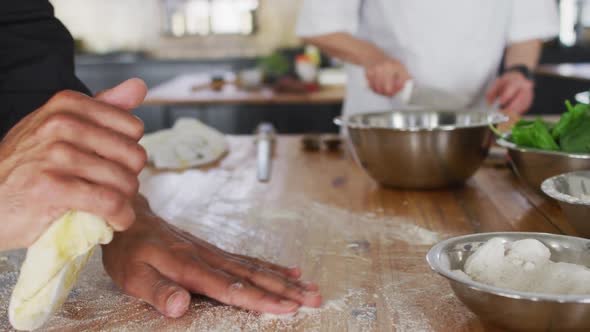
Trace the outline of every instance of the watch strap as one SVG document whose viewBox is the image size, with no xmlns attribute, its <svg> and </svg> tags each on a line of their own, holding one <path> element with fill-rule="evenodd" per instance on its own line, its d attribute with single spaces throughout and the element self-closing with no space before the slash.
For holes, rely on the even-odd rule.
<svg viewBox="0 0 590 332">
<path fill-rule="evenodd" d="M 511 72 L 519 72 L 524 75 L 523 76 L 529 80 L 534 81 L 534 74 L 530 68 L 528 66 L 524 65 L 514 65 L 509 67 L 504 70 L 504 73 Z"/>
</svg>

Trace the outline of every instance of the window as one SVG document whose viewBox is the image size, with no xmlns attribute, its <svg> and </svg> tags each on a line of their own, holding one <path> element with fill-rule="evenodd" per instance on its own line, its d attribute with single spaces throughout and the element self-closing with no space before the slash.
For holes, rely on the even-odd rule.
<svg viewBox="0 0 590 332">
<path fill-rule="evenodd" d="M 178 37 L 189 36 L 230 35 L 252 35 L 255 31 L 255 27 L 256 11 L 259 5 L 259 0 L 162 0 L 164 15 L 163 30 L 165 34 Z"/>
</svg>

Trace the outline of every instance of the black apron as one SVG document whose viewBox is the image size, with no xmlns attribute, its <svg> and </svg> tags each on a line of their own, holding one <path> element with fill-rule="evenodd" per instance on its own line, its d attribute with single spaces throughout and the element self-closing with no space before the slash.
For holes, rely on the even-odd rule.
<svg viewBox="0 0 590 332">
<path fill-rule="evenodd" d="M 21 119 L 45 103 L 52 95 L 61 90 L 68 89 L 74 90 L 89 94 L 88 90 L 80 80 L 75 76 L 73 39 L 67 30 L 54 15 L 53 8 L 48 0 L 0 0 L 0 138 Z"/>
</svg>

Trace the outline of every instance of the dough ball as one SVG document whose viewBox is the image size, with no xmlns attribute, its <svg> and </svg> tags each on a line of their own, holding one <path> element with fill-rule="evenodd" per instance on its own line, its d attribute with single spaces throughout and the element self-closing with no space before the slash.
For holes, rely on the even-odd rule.
<svg viewBox="0 0 590 332">
<path fill-rule="evenodd" d="M 527 271 L 544 265 L 549 262 L 551 255 L 550 250 L 541 242 L 535 239 L 524 239 L 512 243 L 507 254 L 507 259 L 512 263 L 516 265 L 522 265 Z"/>
<path fill-rule="evenodd" d="M 493 238 L 475 251 L 467 260 L 464 269 L 465 272 L 475 280 L 484 283 L 491 283 L 499 278 L 498 274 L 501 272 L 498 268 L 503 265 L 505 256 L 505 241 L 500 238 Z"/>
</svg>

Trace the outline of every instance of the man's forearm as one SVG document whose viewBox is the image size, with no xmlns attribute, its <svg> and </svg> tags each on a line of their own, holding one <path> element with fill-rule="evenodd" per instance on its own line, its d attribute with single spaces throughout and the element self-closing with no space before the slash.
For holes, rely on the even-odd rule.
<svg viewBox="0 0 590 332">
<path fill-rule="evenodd" d="M 332 56 L 347 62 L 363 66 L 367 66 L 382 60 L 388 56 L 379 48 L 375 45 L 367 41 L 355 37 L 348 33 L 341 32 L 343 33 L 334 33 L 308 38 L 304 38 L 304 42 L 317 46 L 324 52 Z"/>
<path fill-rule="evenodd" d="M 541 52 L 542 46 L 542 40 L 528 40 L 530 41 L 521 42 L 512 44 L 507 47 L 504 65 L 504 68 L 509 68 L 516 65 L 524 65 L 532 70 L 536 68 L 538 64 Z"/>
</svg>

